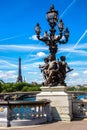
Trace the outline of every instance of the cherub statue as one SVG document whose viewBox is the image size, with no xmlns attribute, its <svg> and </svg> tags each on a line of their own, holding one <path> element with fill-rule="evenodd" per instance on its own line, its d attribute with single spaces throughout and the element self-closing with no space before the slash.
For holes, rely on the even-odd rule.
<svg viewBox="0 0 87 130">
<path fill-rule="evenodd" d="M 59 68 L 58 67 L 57 63 L 55 59 L 55 56 L 51 55 L 49 55 L 49 65 L 48 72 L 49 76 L 48 77 L 47 84 L 51 86 L 52 85 L 56 84 L 56 81 Z"/>
<path fill-rule="evenodd" d="M 43 72 L 44 81 L 45 79 L 47 82 L 48 73 L 49 61 L 49 59 L 48 58 L 44 58 L 44 62 L 45 64 L 43 66 L 39 65 L 39 67 L 41 70 L 41 72 Z"/>
<path fill-rule="evenodd" d="M 61 81 L 63 84 L 66 77 L 66 73 L 67 73 L 73 70 L 72 68 L 71 70 L 66 61 L 66 57 L 65 56 L 61 56 L 60 59 L 62 61 L 58 61 L 59 66 L 59 70 L 62 75 Z"/>
</svg>

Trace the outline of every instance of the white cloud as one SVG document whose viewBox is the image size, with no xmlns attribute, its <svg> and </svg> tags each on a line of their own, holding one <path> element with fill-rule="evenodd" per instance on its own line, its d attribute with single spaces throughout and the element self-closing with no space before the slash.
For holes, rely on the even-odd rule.
<svg viewBox="0 0 87 130">
<path fill-rule="evenodd" d="M 79 73 L 75 72 L 76 73 L 72 73 L 71 76 L 71 77 L 75 77 L 79 76 Z"/>
<path fill-rule="evenodd" d="M 13 67 L 17 68 L 17 65 L 16 65 L 5 60 L 0 60 L 0 68 L 13 68 Z"/>
<path fill-rule="evenodd" d="M 84 31 L 84 32 L 80 37 L 73 47 L 72 49 L 75 49 L 82 39 L 83 39 L 87 32 L 87 30 Z M 71 52 L 67 55 L 68 58 L 69 54 L 70 56 L 72 52 Z M 84 54 L 83 52 L 82 54 Z M 86 53 L 87 55 L 87 52 Z"/>
<path fill-rule="evenodd" d="M 67 85 L 70 86 L 79 85 L 83 84 L 83 79 L 79 78 L 74 79 L 76 80 L 70 79 L 71 80 L 67 81 Z"/>
<path fill-rule="evenodd" d="M 79 45 L 74 48 L 73 49 L 74 44 L 72 45 L 68 45 L 64 46 L 66 45 L 60 46 L 58 47 L 60 47 L 59 50 L 58 54 L 61 53 L 65 52 L 69 53 L 65 56 L 68 57 L 70 56 L 68 55 L 75 54 L 82 55 L 83 57 L 83 55 L 86 56 L 87 56 L 87 51 L 86 50 L 82 50 L 86 48 L 87 48 L 87 44 Z"/>
<path fill-rule="evenodd" d="M 87 43 L 82 43 L 76 47 L 79 49 L 83 49 L 87 48 Z"/>
<path fill-rule="evenodd" d="M 0 70 L 0 78 L 3 79 L 13 79 L 17 78 L 17 75 L 15 73 L 17 72 L 13 71 L 5 71 L 7 72 L 3 71 Z"/>
<path fill-rule="evenodd" d="M 39 45 L 36 46 L 32 45 L 0 45 L 0 51 L 5 51 L 3 50 L 7 51 L 5 50 L 11 51 L 9 50 L 14 51 L 28 51 L 32 52 L 36 50 L 39 51 L 39 50 L 43 51 L 44 49 L 44 51 L 48 50 L 48 46 L 43 46 L 39 44 Z M 66 57 L 68 57 L 68 54 L 69 56 L 71 52 L 74 53 L 81 55 L 87 56 L 87 51 L 81 49 L 85 49 L 87 46 L 86 42 L 84 45 L 80 45 L 75 48 L 74 49 L 72 45 L 68 45 L 67 47 L 67 44 L 65 48 L 64 44 L 62 47 L 60 46 L 58 54 L 63 52 L 67 52 L 68 53 Z M 41 56 L 43 54 L 38 54 L 38 56 Z"/>
<path fill-rule="evenodd" d="M 78 66 L 83 66 L 87 65 L 87 61 L 82 62 L 84 61 L 71 61 L 73 62 L 68 62 L 68 64 Z"/>
<path fill-rule="evenodd" d="M 26 51 L 39 50 L 47 50 L 47 47 L 39 46 L 41 45 L 36 46 L 28 45 L 0 45 L 0 50 L 3 50 L 1 51 L 5 50 L 18 51 Z"/>
<path fill-rule="evenodd" d="M 47 55 L 43 52 L 39 52 L 38 51 L 37 56 L 41 57 L 45 57 Z"/>
<path fill-rule="evenodd" d="M 36 35 L 31 35 L 33 36 L 29 37 L 30 40 L 38 40 Z"/>
<path fill-rule="evenodd" d="M 87 70 L 86 70 L 82 73 L 87 74 Z"/>
<path fill-rule="evenodd" d="M 16 38 L 24 35 L 16 35 L 14 36 L 1 39 L 0 40 L 0 41 L 4 41 Z"/>
<path fill-rule="evenodd" d="M 39 72 L 28 72 L 28 74 L 32 74 L 35 75 Z"/>
<path fill-rule="evenodd" d="M 30 71 L 30 73 L 33 69 L 33 73 L 35 70 L 35 73 L 37 68 L 39 71 L 39 65 L 43 65 L 45 63 L 43 62 L 34 62 L 32 63 L 30 62 L 22 66 L 23 70 L 28 71 Z"/>
</svg>

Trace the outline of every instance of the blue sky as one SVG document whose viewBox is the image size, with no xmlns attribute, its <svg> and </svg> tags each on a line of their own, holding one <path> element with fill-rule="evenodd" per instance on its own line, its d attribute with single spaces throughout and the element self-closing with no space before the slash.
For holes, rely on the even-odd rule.
<svg viewBox="0 0 87 130">
<path fill-rule="evenodd" d="M 46 13 L 49 9 L 52 4 L 54 4 L 56 10 L 58 10 L 60 19 L 61 17 L 64 23 L 65 27 L 68 27 L 70 31 L 70 35 L 68 43 L 64 45 L 59 45 L 58 43 L 58 50 L 57 57 L 58 59 L 61 55 L 65 55 L 67 58 L 67 63 L 68 63 L 70 67 L 74 69 L 73 71 L 67 74 L 66 81 L 67 85 L 87 84 L 87 13 L 87 1 L 85 0 L 54 0 L 0 0 L 0 79 L 4 81 L 5 82 L 15 82 L 17 77 L 18 71 L 18 58 L 21 57 L 22 61 L 22 76 L 25 77 L 26 81 L 30 83 L 33 81 L 34 82 L 42 82 L 43 80 L 42 74 L 38 68 L 39 64 L 43 65 L 43 58 L 50 54 L 49 53 L 48 47 L 42 42 L 37 40 L 35 36 L 34 28 L 37 22 L 39 22 L 41 26 L 42 30 L 41 34 L 42 36 L 45 30 L 49 30 L 49 26 L 46 19 Z M 58 36 L 58 32 L 57 30 L 57 34 Z"/>
</svg>

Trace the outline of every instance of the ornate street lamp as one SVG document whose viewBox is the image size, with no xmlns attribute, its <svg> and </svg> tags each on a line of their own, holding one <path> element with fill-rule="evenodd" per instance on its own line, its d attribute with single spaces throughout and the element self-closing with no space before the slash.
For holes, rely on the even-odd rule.
<svg viewBox="0 0 87 130">
<path fill-rule="evenodd" d="M 39 24 L 40 23 L 37 23 L 35 29 L 36 35 L 37 33 L 37 37 L 38 39 L 41 31 L 41 28 Z"/>
<path fill-rule="evenodd" d="M 45 59 L 49 59 L 44 61 L 45 62 L 45 66 L 41 67 L 40 65 L 41 70 L 42 69 L 44 78 L 46 82 L 43 83 L 46 85 L 51 85 L 49 84 L 53 85 L 53 86 L 58 84 L 59 83 L 64 83 L 64 80 L 66 76 L 62 74 L 62 68 L 59 73 L 59 68 L 56 68 L 61 65 L 57 65 L 60 63 L 56 63 L 59 61 L 56 61 L 56 54 L 58 50 L 58 46 L 57 43 L 62 44 L 64 44 L 68 42 L 69 35 L 69 31 L 68 28 L 64 29 L 64 24 L 61 18 L 60 20 L 58 16 L 58 10 L 57 12 L 54 8 L 54 6 L 53 4 L 50 8 L 50 9 L 46 14 L 46 18 L 50 26 L 49 33 L 46 31 L 45 31 L 43 36 L 40 36 L 41 30 L 41 28 L 38 22 L 35 27 L 35 32 L 37 36 L 38 39 L 44 42 L 45 42 L 46 45 L 49 46 L 50 55 Z M 56 25 L 58 28 L 59 34 L 56 34 L 56 28 L 55 30 Z M 63 58 L 63 61 L 61 59 L 61 63 L 62 62 L 65 62 L 65 58 Z M 53 67 L 55 67 L 50 69 L 50 66 Z M 43 70 L 46 69 L 46 71 Z M 49 60 L 49 65 L 48 63 Z M 70 69 L 69 70 L 70 72 Z"/>
<path fill-rule="evenodd" d="M 69 35 L 69 31 L 67 27 L 65 31 L 64 30 L 64 24 L 61 18 L 59 21 L 58 23 L 58 21 L 59 17 L 58 19 L 58 11 L 55 10 L 53 4 L 50 8 L 50 9 L 46 14 L 46 18 L 50 26 L 50 30 L 48 31 L 50 31 L 49 35 L 47 31 L 45 31 L 43 37 L 40 36 L 41 31 L 41 27 L 40 27 L 39 23 L 36 24 L 35 31 L 38 39 L 46 43 L 46 45 L 48 45 L 49 46 L 50 54 L 54 56 L 56 60 L 56 54 L 58 50 L 56 42 L 57 44 L 58 42 L 62 44 L 64 44 L 68 42 Z M 55 28 L 56 24 L 58 26 L 59 34 L 57 35 L 55 34 L 56 32 Z M 52 48 L 56 49 L 53 51 Z"/>
<path fill-rule="evenodd" d="M 47 20 L 48 21 L 50 26 L 53 28 L 54 28 L 54 25 L 55 27 L 58 20 L 58 11 L 57 11 L 54 9 L 54 5 L 53 5 L 49 8 L 51 9 L 47 12 L 46 16 Z"/>
<path fill-rule="evenodd" d="M 66 39 L 66 43 L 68 41 L 69 33 L 69 31 L 67 27 L 65 31 L 64 30 L 64 35 Z"/>
<path fill-rule="evenodd" d="M 60 32 L 62 32 L 64 28 L 64 22 L 63 24 L 62 19 L 60 19 L 60 21 L 58 25 L 58 28 Z"/>
</svg>

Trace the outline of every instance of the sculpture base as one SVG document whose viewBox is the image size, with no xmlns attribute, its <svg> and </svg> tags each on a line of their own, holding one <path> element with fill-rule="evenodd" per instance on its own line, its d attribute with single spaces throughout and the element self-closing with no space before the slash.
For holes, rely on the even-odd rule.
<svg viewBox="0 0 87 130">
<path fill-rule="evenodd" d="M 46 86 L 42 87 L 41 86 L 42 92 L 38 94 L 37 93 L 36 99 L 39 100 L 46 99 L 51 100 L 51 115 L 53 120 L 64 121 L 70 121 L 72 118 L 72 99 L 71 95 L 66 92 L 66 86 L 56 86 L 50 87 L 48 86 L 44 87 Z"/>
<path fill-rule="evenodd" d="M 61 91 L 67 92 L 66 91 L 66 86 L 52 86 L 54 87 L 46 86 L 42 86 L 41 88 L 42 92 L 47 92 L 47 91 L 51 92 L 58 91 L 56 92 Z"/>
</svg>

